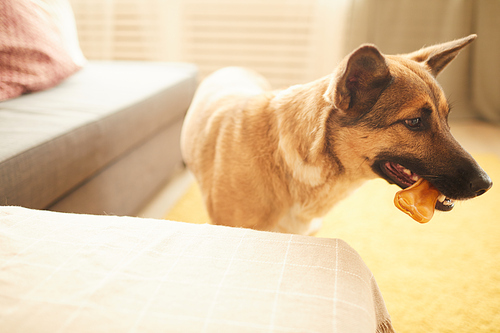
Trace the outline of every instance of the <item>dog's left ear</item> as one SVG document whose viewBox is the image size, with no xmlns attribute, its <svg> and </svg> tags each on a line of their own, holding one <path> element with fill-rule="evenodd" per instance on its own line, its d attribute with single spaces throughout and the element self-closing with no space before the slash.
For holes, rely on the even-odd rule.
<svg viewBox="0 0 500 333">
<path fill-rule="evenodd" d="M 347 114 L 354 117 L 359 116 L 371 108 L 377 100 L 380 94 L 391 80 L 389 69 L 385 58 L 374 45 L 364 44 L 354 51 L 343 60 L 337 69 L 324 96 L 336 109 L 344 111 Z"/>
<path fill-rule="evenodd" d="M 423 48 L 410 54 L 406 54 L 405 56 L 415 61 L 423 64 L 427 67 L 431 74 L 435 77 L 455 58 L 462 49 L 476 39 L 477 35 L 472 34 L 466 37 L 452 41 Z"/>
</svg>

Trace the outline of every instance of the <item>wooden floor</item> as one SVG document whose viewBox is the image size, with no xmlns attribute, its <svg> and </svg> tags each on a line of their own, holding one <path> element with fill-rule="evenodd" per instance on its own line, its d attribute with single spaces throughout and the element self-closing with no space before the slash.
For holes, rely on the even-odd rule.
<svg viewBox="0 0 500 333">
<path fill-rule="evenodd" d="M 465 121 L 454 121 L 450 123 L 452 133 L 457 140 L 467 150 L 472 154 L 485 154 L 483 153 L 495 154 L 500 157 L 500 125 L 496 125 L 474 120 L 469 120 Z M 152 218 L 163 218 L 171 206 L 175 204 L 180 197 L 186 190 L 193 180 L 193 176 L 187 171 L 179 168 L 171 180 L 141 211 L 137 216 Z"/>
</svg>

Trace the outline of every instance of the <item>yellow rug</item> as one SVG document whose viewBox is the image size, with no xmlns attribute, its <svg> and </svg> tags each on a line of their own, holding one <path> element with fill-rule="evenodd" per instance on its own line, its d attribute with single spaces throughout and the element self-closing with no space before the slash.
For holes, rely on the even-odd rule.
<svg viewBox="0 0 500 333">
<path fill-rule="evenodd" d="M 398 188 L 381 180 L 374 180 L 367 183 L 347 199 L 339 204 L 325 217 L 323 228 L 317 233 L 317 237 L 342 238 L 358 251 L 375 276 L 382 292 L 397 332 L 500 332 L 500 159 L 494 155 L 481 155 L 476 159 L 493 180 L 494 186 L 487 194 L 473 200 L 457 203 L 452 212 L 437 212 L 429 224 L 419 225 L 394 207 L 393 198 Z M 165 219 L 195 223 L 209 223 L 197 185 L 193 184 L 186 193 L 168 213 Z"/>
</svg>

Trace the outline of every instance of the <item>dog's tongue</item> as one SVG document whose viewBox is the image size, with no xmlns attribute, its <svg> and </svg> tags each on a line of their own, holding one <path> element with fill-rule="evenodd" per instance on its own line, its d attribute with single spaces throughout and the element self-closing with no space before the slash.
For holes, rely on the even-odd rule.
<svg viewBox="0 0 500 333">
<path fill-rule="evenodd" d="M 421 177 L 418 181 L 409 187 L 396 193 L 394 200 L 396 207 L 411 217 L 416 221 L 420 223 L 426 223 L 430 221 L 434 213 L 434 211 L 438 198 L 441 194 L 431 183 L 422 178 Z"/>
</svg>

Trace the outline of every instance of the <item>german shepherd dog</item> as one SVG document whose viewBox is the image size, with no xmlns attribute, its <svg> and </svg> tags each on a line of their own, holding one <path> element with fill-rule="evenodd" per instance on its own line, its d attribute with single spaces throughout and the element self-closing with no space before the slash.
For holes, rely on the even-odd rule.
<svg viewBox="0 0 500 333">
<path fill-rule="evenodd" d="M 452 136 L 447 122 L 450 106 L 435 78 L 461 50 L 475 39 L 475 34 L 461 39 L 425 48 L 409 54 L 397 55 L 384 55 L 372 44 L 361 45 L 344 59 L 332 74 L 307 84 L 293 86 L 283 91 L 272 91 L 264 78 L 247 69 L 232 67 L 220 70 L 209 76 L 200 84 L 186 117 L 181 136 L 181 145 L 184 161 L 197 179 L 212 223 L 216 224 L 292 233 L 307 234 L 319 229 L 317 223 L 333 206 L 368 179 L 380 177 L 405 189 L 422 177 L 436 187 L 441 194 L 435 208 L 444 211 L 453 209 L 453 200 L 469 199 L 485 193 L 492 185 L 490 178 Z"/>
</svg>

